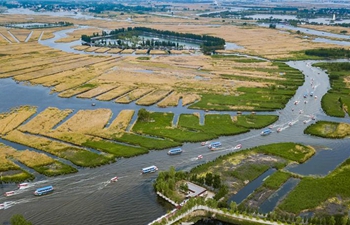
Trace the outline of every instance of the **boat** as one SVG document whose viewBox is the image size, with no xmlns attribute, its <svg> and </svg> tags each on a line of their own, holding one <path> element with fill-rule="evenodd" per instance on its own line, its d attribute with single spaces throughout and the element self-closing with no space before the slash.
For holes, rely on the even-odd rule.
<svg viewBox="0 0 350 225">
<path fill-rule="evenodd" d="M 36 189 L 36 191 L 34 193 L 35 196 L 39 196 L 43 195 L 48 194 L 54 191 L 54 190 L 53 186 L 49 185 L 51 186 L 47 186 L 40 188 Z"/>
<path fill-rule="evenodd" d="M 282 131 L 281 127 L 280 129 L 279 127 L 277 130 L 278 133 Z"/>
<path fill-rule="evenodd" d="M 304 120 L 303 123 L 305 124 L 309 121 L 306 120 Z"/>
<path fill-rule="evenodd" d="M 180 154 L 184 151 L 180 148 L 177 148 L 169 150 L 167 154 L 170 155 L 175 155 Z"/>
<path fill-rule="evenodd" d="M 111 184 L 113 182 L 114 182 L 118 181 L 118 177 L 116 176 L 110 179 Z"/>
<path fill-rule="evenodd" d="M 295 100 L 294 105 L 297 105 L 299 102 L 300 101 L 296 101 Z"/>
<path fill-rule="evenodd" d="M 271 134 L 272 132 L 272 130 L 270 129 L 266 129 L 261 132 L 261 136 L 265 136 Z"/>
<path fill-rule="evenodd" d="M 214 150 L 218 147 L 222 146 L 221 142 L 214 142 L 208 145 L 208 147 L 209 149 Z"/>
<path fill-rule="evenodd" d="M 3 203 L 1 204 L 0 205 L 0 209 L 5 209 L 5 204 Z"/>
<path fill-rule="evenodd" d="M 202 155 L 198 155 L 197 159 L 202 159 L 204 157 Z"/>
<path fill-rule="evenodd" d="M 291 126 L 293 125 L 292 122 L 289 122 L 288 125 Z"/>
<path fill-rule="evenodd" d="M 147 167 L 142 169 L 142 172 L 143 174 L 156 172 L 158 169 L 156 166 L 152 165 L 153 166 Z"/>
<path fill-rule="evenodd" d="M 18 184 L 18 186 L 19 189 L 23 189 L 27 187 L 28 187 L 29 183 L 22 183 Z"/>
<path fill-rule="evenodd" d="M 204 146 L 210 143 L 208 142 L 201 142 L 201 145 Z"/>
<path fill-rule="evenodd" d="M 7 191 L 9 192 L 5 192 L 4 196 L 9 197 L 7 196 L 11 196 L 15 194 L 15 191 Z"/>
<path fill-rule="evenodd" d="M 240 144 L 236 145 L 233 149 L 233 150 L 237 150 L 242 148 L 242 144 Z"/>
<path fill-rule="evenodd" d="M 306 93 L 302 96 L 305 98 L 307 98 L 308 94 Z"/>
<path fill-rule="evenodd" d="M 311 98 L 313 96 L 313 92 L 311 92 L 310 94 Z"/>
</svg>

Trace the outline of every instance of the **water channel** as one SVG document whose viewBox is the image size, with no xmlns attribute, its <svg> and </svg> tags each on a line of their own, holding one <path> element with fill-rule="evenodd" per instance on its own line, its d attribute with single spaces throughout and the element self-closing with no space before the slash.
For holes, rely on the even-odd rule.
<svg viewBox="0 0 350 225">
<path fill-rule="evenodd" d="M 140 175 L 141 168 L 156 164 L 160 170 L 167 170 L 170 166 L 174 166 L 178 169 L 189 170 L 195 166 L 215 159 L 219 156 L 229 153 L 236 144 L 241 143 L 244 149 L 260 145 L 281 142 L 293 142 L 297 141 L 302 144 L 315 146 L 318 150 L 315 156 L 305 163 L 287 168 L 291 171 L 305 175 L 314 175 L 323 176 L 327 174 L 350 156 L 350 150 L 346 147 L 350 145 L 350 139 L 334 140 L 318 138 L 303 134 L 303 130 L 312 122 L 310 116 L 315 115 L 317 119 L 328 118 L 321 109 L 320 98 L 329 90 L 329 82 L 327 74 L 323 71 L 311 65 L 317 61 L 300 61 L 287 63 L 292 67 L 297 68 L 305 74 L 305 82 L 297 91 L 295 96 L 291 99 L 283 110 L 266 113 L 279 115 L 279 119 L 274 125 L 274 130 L 278 127 L 283 128 L 280 133 L 274 132 L 270 135 L 263 137 L 259 135 L 261 130 L 252 130 L 251 132 L 235 136 L 228 136 L 219 138 L 223 145 L 222 149 L 212 152 L 198 143 L 187 143 L 183 145 L 184 153 L 173 157 L 166 154 L 167 150 L 157 151 L 152 151 L 148 154 L 126 159 L 122 158 L 115 163 L 95 168 L 83 168 L 76 174 L 51 178 L 39 177 L 26 189 L 16 191 L 15 195 L 7 198 L 2 195 L 5 191 L 10 191 L 16 188 L 15 184 L 5 184 L 0 187 L 0 203 L 7 202 L 8 209 L 0 211 L 0 223 L 7 223 L 13 214 L 22 214 L 34 224 L 70 224 L 75 225 L 98 224 L 102 225 L 115 224 L 145 224 L 164 214 L 173 207 L 158 198 L 153 191 L 152 183 L 158 174 Z M 110 108 L 115 116 L 121 109 L 132 109 L 137 110 L 141 107 L 134 104 L 118 104 L 112 101 L 106 102 L 74 98 L 60 98 L 55 94 L 50 94 L 50 89 L 42 86 L 28 86 L 24 83 L 17 83 L 11 79 L 0 79 L 0 111 L 4 112 L 21 105 L 29 105 L 38 106 L 38 113 L 50 106 L 62 109 L 92 109 L 91 102 L 96 102 L 95 108 Z M 174 114 L 200 112 L 201 116 L 206 113 L 198 110 L 191 110 L 181 106 L 166 108 L 159 108 L 155 106 L 145 107 L 151 111 L 175 112 Z M 36 188 L 52 184 L 55 188 L 55 193 L 42 197 L 33 197 L 33 192 Z M 315 85 L 314 94 L 319 98 L 307 97 L 307 104 L 303 103 L 303 93 L 311 91 L 311 82 Z M 121 177 L 118 182 L 110 184 L 109 179 L 115 176 Z M 342 122 L 349 122 L 349 118 L 337 118 L 336 120 Z M 196 158 L 200 153 L 205 157 L 201 161 Z M 235 114 L 237 112 L 215 112 Z M 293 122 L 293 126 L 288 126 L 289 122 Z M 302 103 L 294 105 L 297 100 Z M 11 146 L 17 146 L 10 143 L 5 143 Z M 309 121 L 304 124 L 304 120 Z M 303 113 L 299 114 L 300 109 Z M 58 43 L 55 47 L 59 47 Z"/>
</svg>

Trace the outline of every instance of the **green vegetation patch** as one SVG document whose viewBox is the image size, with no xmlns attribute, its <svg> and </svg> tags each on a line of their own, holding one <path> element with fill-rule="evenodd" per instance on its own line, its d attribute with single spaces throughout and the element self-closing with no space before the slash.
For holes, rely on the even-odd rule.
<svg viewBox="0 0 350 225">
<path fill-rule="evenodd" d="M 327 115 L 338 117 L 345 117 L 345 112 L 349 113 L 350 105 L 350 98 L 349 77 L 350 63 L 346 62 L 340 62 L 336 63 L 318 63 L 314 65 L 317 66 L 328 71 L 331 87 L 332 88 L 323 97 L 321 101 L 323 109 Z"/>
<path fill-rule="evenodd" d="M 199 117 L 193 114 L 181 114 L 179 120 L 178 127 L 181 127 L 195 130 L 200 131 L 207 133 L 213 134 L 216 137 L 224 135 L 233 135 L 242 133 L 250 131 L 248 129 L 241 127 L 238 126 L 234 124 L 230 115 L 210 114 L 205 115 L 205 121 L 204 125 L 200 125 L 199 122 Z"/>
<path fill-rule="evenodd" d="M 307 209 L 313 209 L 319 206 L 328 199 L 330 198 L 339 196 L 344 199 L 350 197 L 350 189 L 348 188 L 350 184 L 349 173 L 350 175 L 350 159 L 346 160 L 346 161 L 330 174 L 325 177 L 321 178 L 309 177 L 304 177 L 297 186 L 286 198 L 278 207 L 280 209 L 288 212 L 297 213 Z"/>
<path fill-rule="evenodd" d="M 151 57 L 144 56 L 142 57 L 138 57 L 135 59 L 140 60 L 150 60 Z"/>
<path fill-rule="evenodd" d="M 69 160 L 75 164 L 76 165 L 84 167 L 95 167 L 106 164 L 107 164 L 114 160 L 105 155 L 100 155 L 96 153 L 76 148 L 68 148 L 60 154 L 58 156 Z"/>
<path fill-rule="evenodd" d="M 182 143 L 178 142 L 168 139 L 159 139 L 159 138 L 143 136 L 131 133 L 125 133 L 120 137 L 115 137 L 113 138 L 114 140 L 134 145 L 137 145 L 146 148 L 150 150 L 159 150 L 174 147 L 182 145 L 180 144 Z"/>
<path fill-rule="evenodd" d="M 263 184 L 264 187 L 274 190 L 276 190 L 282 186 L 291 176 L 291 174 L 284 172 L 277 170 L 279 171 L 277 171 L 265 179 L 265 180 Z"/>
<path fill-rule="evenodd" d="M 117 157 L 131 157 L 136 156 L 142 154 L 148 153 L 148 150 L 144 148 L 140 147 L 136 147 L 125 145 L 120 144 L 106 141 L 93 141 L 89 140 L 82 144 L 82 145 L 96 149 L 112 154 Z"/>
<path fill-rule="evenodd" d="M 304 133 L 326 138 L 344 138 L 350 135 L 350 125 L 345 123 L 341 123 L 325 121 L 317 121 L 316 123 L 309 126 L 304 130 Z"/>
<path fill-rule="evenodd" d="M 305 162 L 308 159 L 314 154 L 315 154 L 315 149 L 309 146 L 305 146 L 300 144 L 290 143 L 276 143 L 267 145 L 261 146 L 259 146 L 253 149 L 254 150 L 261 153 L 269 154 L 282 157 L 283 158 L 301 163 Z"/>
<path fill-rule="evenodd" d="M 15 183 L 22 182 L 28 180 L 32 180 L 35 178 L 34 175 L 33 175 L 26 171 L 18 167 L 16 170 L 9 170 L 5 172 L 0 172 L 1 176 L 0 177 L 0 183 L 8 183 L 17 182 Z"/>
<path fill-rule="evenodd" d="M 324 58 L 329 59 L 329 58 L 334 59 L 345 58 L 349 58 L 350 56 L 350 50 L 342 48 L 321 48 L 319 49 L 313 49 L 305 50 L 305 55 L 311 56 L 315 56 Z"/>
<path fill-rule="evenodd" d="M 232 170 L 231 175 L 235 177 L 240 180 L 247 180 L 251 181 L 255 179 L 270 168 L 270 165 L 262 164 L 252 164 L 248 163 L 240 166 L 233 171 Z"/>
<path fill-rule="evenodd" d="M 236 117 L 238 119 L 234 122 L 239 126 L 244 127 L 252 129 L 259 129 L 267 126 L 277 121 L 279 117 L 275 115 L 240 115 Z"/>
<path fill-rule="evenodd" d="M 33 167 L 34 170 L 38 172 L 47 176 L 55 176 L 65 174 L 74 173 L 79 171 L 73 167 L 62 163 L 58 161 L 54 161 L 56 162 L 46 165 L 37 166 Z"/>
<path fill-rule="evenodd" d="M 172 139 L 178 142 L 197 142 L 201 141 L 208 140 L 215 138 L 216 136 L 212 134 L 195 131 L 191 131 L 187 129 L 177 128 L 172 126 L 172 123 L 174 115 L 173 113 L 167 113 L 153 112 L 148 114 L 148 118 L 144 119 L 139 117 L 136 122 L 132 129 L 135 132 L 141 134 L 147 134 Z"/>
</svg>

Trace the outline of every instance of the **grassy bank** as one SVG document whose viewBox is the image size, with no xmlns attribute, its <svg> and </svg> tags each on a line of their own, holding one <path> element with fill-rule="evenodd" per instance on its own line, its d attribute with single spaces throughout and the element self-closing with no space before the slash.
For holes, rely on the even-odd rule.
<svg viewBox="0 0 350 225">
<path fill-rule="evenodd" d="M 317 121 L 316 123 L 309 126 L 303 131 L 305 132 L 303 133 L 326 138 L 344 138 L 350 136 L 350 125 L 346 123 L 341 123 L 325 121 Z"/>
<path fill-rule="evenodd" d="M 326 114 L 331 116 L 340 117 L 344 117 L 346 111 L 348 114 L 350 107 L 350 90 L 348 86 L 348 72 L 350 69 L 350 63 L 346 62 L 340 62 L 336 63 L 318 63 L 314 65 L 326 70 L 329 75 L 330 82 L 331 88 L 323 97 L 321 101 L 322 107 Z"/>
<path fill-rule="evenodd" d="M 56 161 L 54 162 L 46 165 L 34 166 L 33 169 L 38 172 L 47 176 L 55 176 L 65 174 L 74 173 L 79 171 L 73 167 L 62 163 L 58 161 Z"/>
</svg>

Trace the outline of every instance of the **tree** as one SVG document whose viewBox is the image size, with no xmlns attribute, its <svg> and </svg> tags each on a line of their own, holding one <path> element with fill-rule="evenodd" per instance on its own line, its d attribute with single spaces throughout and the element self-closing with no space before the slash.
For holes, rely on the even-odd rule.
<svg viewBox="0 0 350 225">
<path fill-rule="evenodd" d="M 149 113 L 146 109 L 142 108 L 138 111 L 138 118 L 141 122 L 142 121 L 146 122 L 150 120 L 150 111 Z"/>
<path fill-rule="evenodd" d="M 275 24 L 271 24 L 270 23 L 269 28 L 274 29 L 276 28 L 276 25 Z"/>
<path fill-rule="evenodd" d="M 205 181 L 206 185 L 211 186 L 212 186 L 213 181 L 213 177 L 212 173 L 207 173 L 205 179 Z"/>
<path fill-rule="evenodd" d="M 16 214 L 12 216 L 11 219 L 11 225 L 32 225 L 32 223 L 26 220 L 23 216 L 19 214 Z"/>
<path fill-rule="evenodd" d="M 212 186 L 216 189 L 220 187 L 221 185 L 221 180 L 220 176 L 216 174 L 216 176 L 215 174 L 213 178 L 213 182 Z"/>
<path fill-rule="evenodd" d="M 336 223 L 334 216 L 331 216 L 329 220 L 329 225 L 335 225 Z"/>
</svg>

